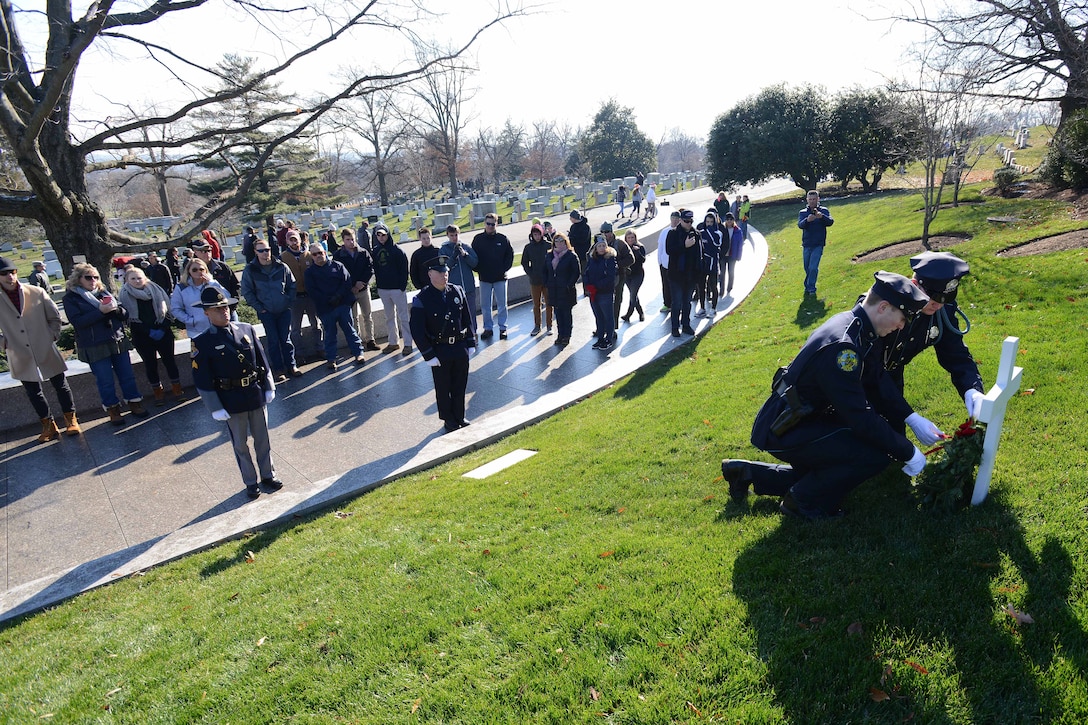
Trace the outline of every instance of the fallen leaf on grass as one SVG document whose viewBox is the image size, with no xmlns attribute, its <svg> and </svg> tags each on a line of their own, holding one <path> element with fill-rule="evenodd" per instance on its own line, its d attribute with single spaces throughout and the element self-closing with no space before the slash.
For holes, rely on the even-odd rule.
<svg viewBox="0 0 1088 725">
<path fill-rule="evenodd" d="M 1027 613 L 1020 612 L 1014 608 L 1010 603 L 1003 611 L 1015 620 L 1020 624 L 1033 624 L 1034 622 L 1033 618 Z"/>
<path fill-rule="evenodd" d="M 417 698 L 412 704 L 410 712 L 413 714 L 417 712 L 421 704 L 421 698 Z"/>
<path fill-rule="evenodd" d="M 257 647 L 261 647 L 266 641 L 267 637 L 265 636 L 260 638 L 257 642 Z"/>
<path fill-rule="evenodd" d="M 592 700 L 596 702 L 600 700 L 600 695 L 598 691 L 594 687 L 590 687 L 589 692 Z"/>
<path fill-rule="evenodd" d="M 712 424 L 710 420 L 708 419 L 704 419 L 703 422 L 704 425 L 708 426 L 712 426 Z"/>
<path fill-rule="evenodd" d="M 334 515 L 336 519 L 344 519 L 353 516 L 353 512 L 336 511 Z"/>
<path fill-rule="evenodd" d="M 869 690 L 871 699 L 875 702 L 882 702 L 891 698 L 887 693 L 880 689 L 875 687 L 870 687 Z"/>
<path fill-rule="evenodd" d="M 847 635 L 852 636 L 860 635 L 864 633 L 863 625 L 859 622 L 854 622 L 849 625 L 847 629 Z"/>
<path fill-rule="evenodd" d="M 927 669 L 921 665 L 910 660 L 904 660 L 907 664 L 923 675 L 929 674 Z"/>
<path fill-rule="evenodd" d="M 714 500 L 715 496 L 714 494 L 707 494 L 703 499 L 704 502 L 709 502 L 713 500 Z"/>
<path fill-rule="evenodd" d="M 1034 388 L 1024 389 L 1020 394 L 1022 396 L 1029 396 L 1034 394 L 1035 390 Z"/>
<path fill-rule="evenodd" d="M 625 507 L 621 507 L 617 509 L 617 514 L 622 514 L 628 509 Z"/>
<path fill-rule="evenodd" d="M 599 558 L 605 558 L 610 557 L 612 556 L 614 552 L 610 550 L 608 551 L 602 552 L 599 554 Z"/>
<path fill-rule="evenodd" d="M 251 550 L 246 552 L 245 562 L 250 564 L 255 562 L 256 556 Z"/>
</svg>

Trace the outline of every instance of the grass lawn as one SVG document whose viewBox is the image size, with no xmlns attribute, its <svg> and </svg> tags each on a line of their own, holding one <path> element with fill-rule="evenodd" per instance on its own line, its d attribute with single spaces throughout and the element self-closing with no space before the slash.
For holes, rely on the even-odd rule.
<svg viewBox="0 0 1088 725">
<path fill-rule="evenodd" d="M 801 303 L 801 254 L 794 207 L 763 208 L 755 220 L 770 242 L 770 266 L 754 295 L 702 339 L 586 401 L 500 443 L 361 497 L 343 508 L 236 541 L 100 589 L 0 629 L 0 719 L 7 722 L 578 723 L 1083 723 L 1088 717 L 1088 553 L 1085 358 L 1086 249 L 1036 257 L 996 258 L 995 251 L 1030 238 L 1079 227 L 1063 203 L 996 199 L 940 212 L 934 233 L 969 232 L 974 238 L 954 249 L 973 266 L 959 297 L 974 325 L 967 341 L 990 384 L 1005 335 L 1019 335 L 1024 392 L 1011 401 L 990 499 L 978 508 L 947 516 L 917 510 L 906 479 L 895 466 L 851 494 L 845 520 L 815 524 L 782 519 L 773 499 L 731 505 L 718 471 L 721 457 L 760 456 L 747 444 L 751 421 L 767 393 L 773 369 L 792 357 L 816 324 L 853 304 L 879 268 L 908 272 L 906 258 L 856 266 L 852 255 L 920 233 L 917 195 L 891 194 L 836 202 L 816 302 Z M 947 431 L 964 420 L 963 404 L 929 352 L 908 370 L 908 400 Z M 539 455 L 482 482 L 460 474 L 515 448 L 533 448 Z M 985 218 L 1013 213 L 1027 222 L 996 227 Z M 1021 625 L 1006 608 L 1029 614 L 1035 623 Z"/>
</svg>

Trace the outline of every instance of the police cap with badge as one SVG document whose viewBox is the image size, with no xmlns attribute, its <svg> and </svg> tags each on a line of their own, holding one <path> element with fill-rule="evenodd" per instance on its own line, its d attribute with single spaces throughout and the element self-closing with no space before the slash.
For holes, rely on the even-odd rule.
<svg viewBox="0 0 1088 725">
<path fill-rule="evenodd" d="M 442 273 L 449 272 L 449 267 L 448 265 L 449 257 L 444 255 L 440 255 L 427 262 L 427 271 L 436 271 Z"/>
<path fill-rule="evenodd" d="M 911 258 L 910 262 L 913 273 L 919 285 L 933 301 L 941 303 L 955 303 L 960 279 L 971 272 L 967 262 L 947 252 L 937 252 L 927 251 Z"/>
<path fill-rule="evenodd" d="M 875 281 L 871 288 L 871 292 L 883 300 L 888 302 L 900 310 L 909 322 L 928 304 L 929 299 L 924 291 L 904 276 L 882 270 L 873 274 Z"/>
<path fill-rule="evenodd" d="M 220 289 L 213 287 L 207 287 L 202 291 L 200 302 L 194 304 L 193 307 L 207 308 L 224 307 L 228 307 L 238 303 L 237 299 L 225 296 Z"/>
</svg>

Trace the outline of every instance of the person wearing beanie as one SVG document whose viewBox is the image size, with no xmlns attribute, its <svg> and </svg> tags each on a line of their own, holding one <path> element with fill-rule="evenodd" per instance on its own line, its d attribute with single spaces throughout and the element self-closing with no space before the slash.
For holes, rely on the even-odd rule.
<svg viewBox="0 0 1088 725">
<path fill-rule="evenodd" d="M 379 297 L 383 304 L 387 325 L 387 344 L 382 350 L 382 354 L 390 354 L 401 348 L 399 341 L 403 339 L 402 355 L 407 356 L 413 352 L 412 344 L 413 340 L 409 322 L 409 312 L 406 289 L 409 277 L 409 259 L 393 240 L 390 230 L 384 224 L 378 223 L 373 229 L 373 260 L 375 279 Z"/>
<path fill-rule="evenodd" d="M 586 262 L 592 245 L 593 235 L 587 218 L 576 209 L 570 213 L 571 225 L 568 232 L 569 245 L 579 264 L 580 274 L 584 274 Z"/>
<path fill-rule="evenodd" d="M 67 366 L 56 344 L 62 325 L 59 309 L 50 296 L 37 286 L 20 284 L 15 263 L 0 255 L 0 335 L 0 348 L 6 352 L 11 377 L 21 383 L 42 424 L 42 432 L 37 440 L 42 443 L 55 439 L 60 432 L 53 418 L 42 388 L 42 382 L 47 379 L 53 387 L 65 419 L 66 434 L 73 436 L 81 432 L 76 416 L 73 396 L 65 374 Z"/>
<path fill-rule="evenodd" d="M 521 258 L 521 265 L 530 283 L 530 289 L 533 308 L 534 326 L 529 335 L 535 337 L 541 333 L 542 313 L 542 305 L 546 312 L 546 335 L 552 335 L 553 309 L 548 303 L 548 294 L 545 285 L 545 273 L 544 269 L 547 256 L 551 249 L 551 245 L 541 225 L 533 225 L 530 233 L 529 242 L 524 246 Z"/>
</svg>

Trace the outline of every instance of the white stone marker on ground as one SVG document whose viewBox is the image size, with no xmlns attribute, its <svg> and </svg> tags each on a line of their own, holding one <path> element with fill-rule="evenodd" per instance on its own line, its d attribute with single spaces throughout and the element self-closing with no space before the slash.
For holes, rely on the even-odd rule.
<svg viewBox="0 0 1088 725">
<path fill-rule="evenodd" d="M 1004 339 L 996 382 L 983 399 L 978 420 L 986 424 L 983 452 L 977 475 L 971 503 L 975 505 L 981 504 L 987 497 L 992 476 L 1004 418 L 1008 401 L 1020 387 L 1023 368 L 1014 366 L 1020 338 L 1010 336 Z"/>
</svg>

